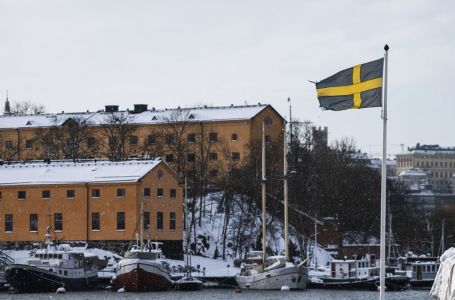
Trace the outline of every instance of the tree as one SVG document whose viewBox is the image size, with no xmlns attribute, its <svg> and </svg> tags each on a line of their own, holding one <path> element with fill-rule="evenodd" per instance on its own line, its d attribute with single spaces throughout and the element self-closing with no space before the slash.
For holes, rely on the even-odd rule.
<svg viewBox="0 0 455 300">
<path fill-rule="evenodd" d="M 112 161 L 118 161 L 128 159 L 130 152 L 127 144 L 133 134 L 135 130 L 134 126 L 132 123 L 134 116 L 130 115 L 129 112 L 112 112 L 105 117 L 104 124 L 101 131 L 101 135 L 105 144 L 103 148 L 107 153 L 107 157 Z"/>
<path fill-rule="evenodd" d="M 27 101 L 13 102 L 10 109 L 10 114 L 16 115 L 35 114 L 41 114 L 45 113 L 46 110 L 44 105 L 40 104 L 36 104 L 29 100 Z"/>
<path fill-rule="evenodd" d="M 45 158 L 52 159 L 70 159 L 76 162 L 81 159 L 94 158 L 99 150 L 99 145 L 89 126 L 90 124 L 82 118 L 74 117 L 67 119 L 62 125 L 55 125 L 45 132 L 42 132 L 41 136 L 42 144 L 46 149 Z"/>
</svg>

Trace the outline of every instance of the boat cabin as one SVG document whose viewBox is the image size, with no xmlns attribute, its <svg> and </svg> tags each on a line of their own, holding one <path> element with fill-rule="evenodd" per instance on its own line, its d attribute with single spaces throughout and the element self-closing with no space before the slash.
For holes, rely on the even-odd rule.
<svg viewBox="0 0 455 300">
<path fill-rule="evenodd" d="M 355 259 L 347 260 L 332 260 L 330 263 L 330 271 L 331 269 L 330 277 L 338 279 L 352 279 L 354 278 L 359 279 L 364 278 L 368 278 L 372 276 L 379 276 L 379 269 L 375 263 L 375 257 L 372 255 L 368 255 L 367 257 L 359 260 Z"/>
</svg>

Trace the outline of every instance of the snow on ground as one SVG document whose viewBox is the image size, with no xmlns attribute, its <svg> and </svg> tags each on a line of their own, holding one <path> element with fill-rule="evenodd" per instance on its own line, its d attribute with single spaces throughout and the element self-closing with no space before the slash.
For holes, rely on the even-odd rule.
<svg viewBox="0 0 455 300">
<path fill-rule="evenodd" d="M 234 267 L 232 262 L 226 261 L 219 259 L 214 259 L 198 256 L 193 255 L 191 258 L 192 266 L 197 269 L 198 264 L 200 266 L 199 270 L 202 272 L 193 272 L 194 277 L 195 276 L 217 277 L 228 276 L 226 277 L 234 276 L 239 272 L 239 268 Z M 175 260 L 171 260 L 165 259 L 171 266 L 185 266 L 184 261 Z M 201 271 L 205 268 L 205 274 Z"/>
</svg>

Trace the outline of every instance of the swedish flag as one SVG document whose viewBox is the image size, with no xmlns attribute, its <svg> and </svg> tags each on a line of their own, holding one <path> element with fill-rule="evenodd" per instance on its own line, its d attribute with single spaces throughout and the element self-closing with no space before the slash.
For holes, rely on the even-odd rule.
<svg viewBox="0 0 455 300">
<path fill-rule="evenodd" d="M 339 72 L 321 81 L 316 83 L 317 94 L 321 109 L 339 111 L 349 109 L 357 109 L 371 107 L 382 107 L 382 83 L 384 59 L 382 58 L 377 60 L 355 66 Z"/>
</svg>

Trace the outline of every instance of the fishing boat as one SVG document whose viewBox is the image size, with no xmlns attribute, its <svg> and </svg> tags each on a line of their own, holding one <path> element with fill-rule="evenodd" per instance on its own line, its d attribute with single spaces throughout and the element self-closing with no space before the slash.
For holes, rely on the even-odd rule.
<svg viewBox="0 0 455 300">
<path fill-rule="evenodd" d="M 140 233 L 136 235 L 136 243 L 125 253 L 124 258 L 119 261 L 117 265 L 116 274 L 113 280 L 114 287 L 118 290 L 122 289 L 125 291 L 137 292 L 158 291 L 168 290 L 171 286 L 172 281 L 169 269 L 169 264 L 164 260 L 164 256 L 160 247 L 163 244 L 159 242 L 150 242 L 150 233 L 147 240 L 144 244 L 143 233 L 143 213 L 144 215 L 143 201 L 141 201 L 140 220 L 139 224 L 140 228 Z"/>
<path fill-rule="evenodd" d="M 431 289 L 440 265 L 439 257 L 408 257 L 406 260 L 406 269 L 410 277 L 410 282 L 411 288 L 416 289 Z"/>
<path fill-rule="evenodd" d="M 14 263 L 5 267 L 5 277 L 8 282 L 15 292 L 54 292 L 59 288 L 63 287 L 68 291 L 78 291 L 85 290 L 96 287 L 97 283 L 98 263 L 98 257 L 94 255 L 89 256 L 82 250 L 77 250 L 73 249 L 67 244 L 58 244 L 51 241 L 50 227 L 49 226 L 46 235 L 46 247 L 43 249 L 38 249 L 31 252 L 30 257 L 27 258 L 24 263 Z"/>
<path fill-rule="evenodd" d="M 297 289 L 302 290 L 306 289 L 308 278 L 308 270 L 306 266 L 306 260 L 298 265 L 289 262 L 288 237 L 288 197 L 287 174 L 287 152 L 286 131 L 284 134 L 284 170 L 283 174 L 284 192 L 284 214 L 285 256 L 271 256 L 267 257 L 266 248 L 266 193 L 265 148 L 265 125 L 263 122 L 262 135 L 262 181 L 261 185 L 262 189 L 262 252 L 260 252 L 261 258 L 260 262 L 244 263 L 241 266 L 241 271 L 235 278 L 238 285 L 241 289 L 266 290 L 279 290 L 285 287 L 289 289 Z"/>
</svg>

